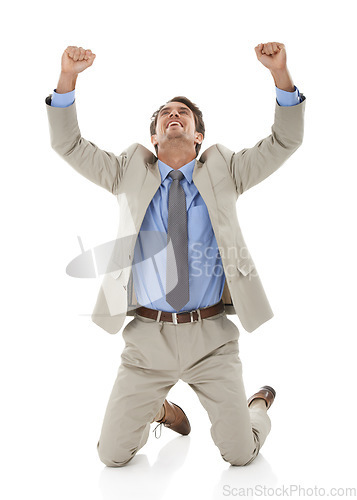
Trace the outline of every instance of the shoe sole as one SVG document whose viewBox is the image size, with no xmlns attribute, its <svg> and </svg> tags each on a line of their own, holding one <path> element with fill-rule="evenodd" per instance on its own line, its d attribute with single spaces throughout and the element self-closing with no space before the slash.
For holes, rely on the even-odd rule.
<svg viewBox="0 0 357 500">
<path fill-rule="evenodd" d="M 177 404 L 172 402 L 173 401 L 168 401 L 175 406 L 176 406 L 183 412 L 187 419 L 189 423 L 190 430 L 191 432 L 191 425 L 186 414 L 182 408 L 178 405 Z"/>
<path fill-rule="evenodd" d="M 276 391 L 270 386 L 263 386 L 262 388 L 269 390 L 273 395 L 275 399 L 276 396 Z"/>
</svg>

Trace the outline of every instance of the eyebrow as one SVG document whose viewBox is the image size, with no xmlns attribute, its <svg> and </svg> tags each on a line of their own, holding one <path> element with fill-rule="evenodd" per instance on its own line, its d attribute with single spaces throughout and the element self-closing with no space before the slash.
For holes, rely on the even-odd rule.
<svg viewBox="0 0 357 500">
<path fill-rule="evenodd" d="M 191 110 L 187 107 L 184 107 L 182 106 L 178 109 L 182 110 L 186 110 L 190 111 Z M 160 110 L 160 115 L 161 113 L 161 112 L 172 108 L 168 107 L 165 107 Z"/>
</svg>

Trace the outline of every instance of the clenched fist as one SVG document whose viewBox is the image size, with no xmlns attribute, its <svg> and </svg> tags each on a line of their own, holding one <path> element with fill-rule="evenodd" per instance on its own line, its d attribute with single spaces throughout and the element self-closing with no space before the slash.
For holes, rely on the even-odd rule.
<svg viewBox="0 0 357 500">
<path fill-rule="evenodd" d="M 271 71 L 282 70 L 286 69 L 286 54 L 285 45 L 281 43 L 275 42 L 264 43 L 266 44 L 261 43 L 255 47 L 256 56 L 261 63 Z"/>
<path fill-rule="evenodd" d="M 96 56 L 91 50 L 86 50 L 81 47 L 73 46 L 68 46 L 65 50 L 62 56 L 61 65 L 61 72 L 67 74 L 76 75 L 83 71 L 93 64 L 94 60 Z"/>
</svg>

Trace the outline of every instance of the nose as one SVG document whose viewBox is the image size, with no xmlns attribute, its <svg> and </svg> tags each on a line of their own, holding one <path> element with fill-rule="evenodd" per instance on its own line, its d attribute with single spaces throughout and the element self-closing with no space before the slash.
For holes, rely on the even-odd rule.
<svg viewBox="0 0 357 500">
<path fill-rule="evenodd" d="M 170 114 L 169 116 L 171 117 L 174 116 L 179 116 L 179 112 L 177 110 L 173 109 Z"/>
</svg>

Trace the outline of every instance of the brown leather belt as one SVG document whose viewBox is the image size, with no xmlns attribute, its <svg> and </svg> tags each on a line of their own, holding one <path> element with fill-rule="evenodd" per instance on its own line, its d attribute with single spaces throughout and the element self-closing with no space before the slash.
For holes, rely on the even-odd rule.
<svg viewBox="0 0 357 500">
<path fill-rule="evenodd" d="M 174 313 L 152 309 L 142 306 L 134 310 L 136 313 L 141 316 L 159 321 L 172 322 L 175 324 L 191 322 L 196 321 L 200 318 L 202 319 L 210 317 L 220 313 L 224 311 L 224 305 L 222 299 L 219 302 L 211 306 L 204 308 L 198 309 L 191 311 L 186 311 L 178 313 L 174 312 Z"/>
</svg>

